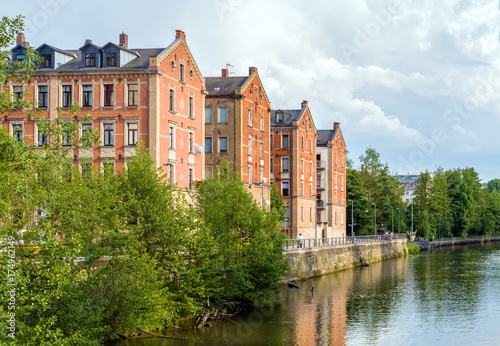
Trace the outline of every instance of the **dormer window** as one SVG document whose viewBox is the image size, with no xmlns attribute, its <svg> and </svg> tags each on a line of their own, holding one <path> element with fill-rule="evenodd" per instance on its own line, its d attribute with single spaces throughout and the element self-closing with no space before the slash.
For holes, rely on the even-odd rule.
<svg viewBox="0 0 500 346">
<path fill-rule="evenodd" d="M 25 54 L 20 54 L 16 55 L 16 61 L 21 61 L 25 60 Z"/>
<path fill-rule="evenodd" d="M 283 112 L 276 112 L 276 123 L 283 123 Z"/>
<path fill-rule="evenodd" d="M 94 53 L 86 53 L 85 56 L 85 67 L 96 67 L 96 54 Z"/>
<path fill-rule="evenodd" d="M 52 55 L 50 54 L 45 54 L 41 55 L 42 59 L 41 66 L 41 68 L 52 68 Z"/>
<path fill-rule="evenodd" d="M 106 66 L 109 67 L 116 67 L 117 65 L 117 54 L 115 53 L 107 53 L 106 56 Z"/>
</svg>

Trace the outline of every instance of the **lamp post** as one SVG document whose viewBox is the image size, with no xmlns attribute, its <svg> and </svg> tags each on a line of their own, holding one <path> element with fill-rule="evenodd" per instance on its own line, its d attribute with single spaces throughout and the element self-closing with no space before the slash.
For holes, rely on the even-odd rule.
<svg viewBox="0 0 500 346">
<path fill-rule="evenodd" d="M 400 233 L 400 208 L 396 208 L 398 211 L 398 233 Z"/>
<path fill-rule="evenodd" d="M 261 182 L 255 183 L 255 185 L 260 185 L 261 187 L 261 207 L 263 210 L 264 206 L 264 185 L 267 181 L 267 178 L 263 177 L 262 178 Z"/>
<path fill-rule="evenodd" d="M 392 226 L 391 230 L 393 234 L 394 232 L 394 212 L 393 214 L 394 209 L 393 206 L 390 206 L 392 214 Z"/>
<path fill-rule="evenodd" d="M 377 233 L 376 220 L 376 203 L 374 202 L 372 202 L 372 205 L 374 205 L 374 235 L 378 234 Z"/>
<path fill-rule="evenodd" d="M 353 201 L 352 199 L 348 200 L 351 202 L 351 235 L 353 238 L 353 243 L 354 241 L 354 232 L 353 227 L 354 223 L 353 214 Z"/>
<path fill-rule="evenodd" d="M 413 233 L 413 199 L 412 201 L 412 205 L 411 203 L 412 209 L 412 213 L 411 224 L 411 228 L 410 241 L 412 241 Z"/>
</svg>

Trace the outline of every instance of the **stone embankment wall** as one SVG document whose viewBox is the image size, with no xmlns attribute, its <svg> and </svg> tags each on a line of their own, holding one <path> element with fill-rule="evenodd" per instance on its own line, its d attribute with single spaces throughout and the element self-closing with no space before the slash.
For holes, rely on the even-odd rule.
<svg viewBox="0 0 500 346">
<path fill-rule="evenodd" d="M 406 239 L 396 239 L 396 240 L 358 244 L 295 250 L 286 253 L 287 260 L 290 265 L 291 271 L 285 278 L 286 282 L 293 279 L 303 279 L 326 274 L 392 258 L 408 254 L 408 244 Z"/>
</svg>

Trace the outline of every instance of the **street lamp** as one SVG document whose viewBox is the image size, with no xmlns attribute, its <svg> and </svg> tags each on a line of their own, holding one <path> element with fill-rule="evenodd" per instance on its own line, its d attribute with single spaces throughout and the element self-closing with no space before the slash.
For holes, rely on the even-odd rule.
<svg viewBox="0 0 500 346">
<path fill-rule="evenodd" d="M 372 202 L 372 205 L 374 205 L 374 235 L 378 234 L 377 233 L 376 220 L 376 203 L 374 202 Z"/>
<path fill-rule="evenodd" d="M 412 205 L 411 203 L 412 209 L 412 217 L 411 221 L 412 219 L 411 228 L 410 241 L 414 241 L 412 240 L 413 238 L 412 239 L 413 235 L 413 199 L 412 201 Z"/>
<path fill-rule="evenodd" d="M 398 235 L 400 232 L 400 208 L 396 208 L 398 211 Z"/>
<path fill-rule="evenodd" d="M 261 182 L 259 182 L 255 183 L 256 186 L 260 185 L 261 187 L 262 192 L 261 199 L 261 207 L 264 208 L 264 185 L 267 181 L 267 178 L 263 177 Z"/>
<path fill-rule="evenodd" d="M 353 242 L 354 240 L 354 232 L 353 227 L 354 223 L 353 216 L 353 201 L 352 199 L 348 200 L 351 202 L 351 235 L 353 238 Z"/>
<path fill-rule="evenodd" d="M 394 209 L 393 206 L 390 206 L 392 214 L 392 226 L 391 230 L 393 234 L 394 232 L 394 212 L 393 214 Z"/>
</svg>

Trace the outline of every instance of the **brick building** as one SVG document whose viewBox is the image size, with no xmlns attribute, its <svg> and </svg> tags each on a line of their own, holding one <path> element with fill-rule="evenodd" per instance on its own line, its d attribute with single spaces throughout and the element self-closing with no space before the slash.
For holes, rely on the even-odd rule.
<svg viewBox="0 0 500 346">
<path fill-rule="evenodd" d="M 316 226 L 316 129 L 308 105 L 308 101 L 303 101 L 299 110 L 273 110 L 271 117 L 271 128 L 272 158 L 271 163 L 273 180 L 284 197 L 284 201 L 288 208 L 285 232 L 292 238 L 296 238 L 300 232 L 304 238 L 315 238 L 321 236 Z"/>
<path fill-rule="evenodd" d="M 340 123 L 335 122 L 332 130 L 318 130 L 316 161 L 317 176 L 316 177 L 317 199 L 317 213 L 318 225 L 321 229 L 321 233 L 323 237 L 344 237 L 346 234 L 346 152 L 345 142 L 340 127 Z"/>
<path fill-rule="evenodd" d="M 271 106 L 256 67 L 249 67 L 249 76 L 229 77 L 228 69 L 223 69 L 221 77 L 206 77 L 206 88 L 207 92 L 205 108 L 205 176 L 211 176 L 222 159 L 235 163 L 236 169 L 240 169 L 242 179 L 256 200 L 263 202 L 270 199 L 270 146 L 269 142 Z M 264 180 L 264 185 L 260 184 Z"/>
<path fill-rule="evenodd" d="M 44 43 L 36 49 L 43 59 L 41 65 L 27 84 L 21 85 L 9 84 L 14 97 L 25 97 L 35 102 L 42 117 L 55 121 L 61 111 L 67 111 L 70 105 L 76 103 L 82 108 L 75 120 L 80 121 L 83 132 L 90 127 L 100 132 L 101 144 L 89 150 L 73 148 L 67 143 L 76 166 L 89 161 L 96 167 L 108 163 L 119 169 L 135 151 L 137 142 L 143 142 L 152 155 L 158 167 L 163 167 L 170 173 L 169 177 L 181 188 L 189 188 L 194 180 L 204 178 L 204 156 L 196 153 L 197 146 L 203 145 L 204 135 L 203 117 L 205 81 L 187 45 L 185 33 L 178 30 L 172 43 L 165 48 L 135 49 L 128 47 L 128 36 L 124 33 L 120 34 L 119 44 L 110 42 L 101 47 L 88 40 L 77 50 L 62 50 Z M 36 148 L 52 140 L 40 134 L 36 120 L 28 121 L 24 110 L 12 110 L 1 119 L 1 126 L 19 139 Z M 24 59 L 27 46 L 22 33 L 17 36 L 17 46 L 12 49 L 13 61 Z M 92 121 L 83 121 L 82 115 L 91 113 Z"/>
</svg>

